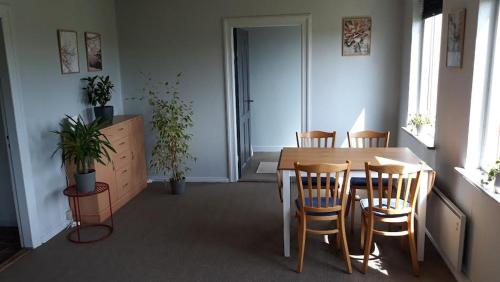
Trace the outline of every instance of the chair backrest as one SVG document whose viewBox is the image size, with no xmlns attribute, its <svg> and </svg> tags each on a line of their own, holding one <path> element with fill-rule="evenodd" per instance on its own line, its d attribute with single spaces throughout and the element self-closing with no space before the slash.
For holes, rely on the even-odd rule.
<svg viewBox="0 0 500 282">
<path fill-rule="evenodd" d="M 344 209 L 346 202 L 346 189 L 351 166 L 350 160 L 343 164 L 322 164 L 302 165 L 296 161 L 295 165 L 295 169 L 300 202 L 302 208 L 301 213 L 312 212 L 337 212 Z M 307 184 L 303 184 L 302 177 L 302 172 L 307 173 Z M 335 178 L 332 184 L 332 177 Z M 339 182 L 342 178 L 342 183 Z M 316 185 L 313 185 L 314 181 Z"/>
<path fill-rule="evenodd" d="M 358 148 L 379 147 L 389 147 L 389 142 L 390 132 L 368 131 L 361 131 L 359 132 L 347 132 L 349 148 Z"/>
<path fill-rule="evenodd" d="M 311 131 L 307 132 L 296 132 L 297 147 L 304 147 L 333 148 L 335 147 L 336 133 L 335 131 L 331 132 L 317 131 Z"/>
<path fill-rule="evenodd" d="M 374 178 L 372 172 L 376 174 L 379 182 L 375 188 L 372 181 L 367 181 L 368 191 L 368 199 L 370 212 L 374 211 L 383 213 L 388 215 L 410 213 L 414 211 L 417 197 L 420 186 L 420 179 L 423 169 L 423 164 L 415 165 L 372 165 L 368 162 L 365 162 L 366 179 L 370 179 Z M 387 178 L 388 183 L 384 183 L 383 178 Z M 379 199 L 376 201 L 373 199 Z"/>
</svg>

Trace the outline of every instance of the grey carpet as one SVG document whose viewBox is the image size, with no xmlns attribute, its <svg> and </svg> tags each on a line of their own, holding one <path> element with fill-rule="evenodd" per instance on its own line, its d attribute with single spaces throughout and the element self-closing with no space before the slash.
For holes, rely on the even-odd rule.
<svg viewBox="0 0 500 282">
<path fill-rule="evenodd" d="M 239 182 L 272 182 L 276 183 L 276 174 L 268 174 L 256 173 L 260 162 L 278 162 L 279 160 L 280 152 L 255 152 L 250 161 L 242 172 Z"/>
<path fill-rule="evenodd" d="M 380 253 L 380 258 L 373 261 L 380 270 L 372 269 L 365 275 L 360 273 L 361 263 L 353 258 L 353 274 L 346 274 L 343 270 L 343 262 L 340 253 L 333 247 L 322 242 L 322 238 L 310 235 L 307 240 L 304 270 L 301 274 L 295 273 L 296 257 L 296 236 L 292 237 L 292 257 L 287 259 L 282 256 L 282 228 L 281 207 L 275 185 L 270 183 L 247 183 L 222 184 L 188 184 L 186 195 L 172 196 L 159 184 L 152 185 L 115 214 L 115 232 L 105 241 L 87 245 L 79 245 L 68 242 L 64 232 L 24 257 L 0 274 L 0 281 L 455 281 L 439 256 L 429 243 L 426 247 L 426 260 L 421 266 L 421 278 L 412 277 L 408 252 L 402 250 L 399 239 L 374 237 Z M 349 236 L 351 256 L 360 256 L 358 228 L 353 236 Z"/>
</svg>

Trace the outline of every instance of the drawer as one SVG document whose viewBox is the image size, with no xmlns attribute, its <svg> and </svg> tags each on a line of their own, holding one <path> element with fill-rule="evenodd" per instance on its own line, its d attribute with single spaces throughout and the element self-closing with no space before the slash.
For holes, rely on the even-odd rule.
<svg viewBox="0 0 500 282">
<path fill-rule="evenodd" d="M 110 141 L 115 141 L 125 137 L 129 135 L 129 123 L 127 120 L 126 122 L 122 122 L 115 125 L 101 129 L 101 133 L 105 135 Z"/>
<path fill-rule="evenodd" d="M 121 153 L 125 151 L 129 151 L 130 150 L 130 146 L 129 137 L 125 137 L 114 141 L 111 141 L 111 143 L 113 147 L 116 151 L 117 154 Z"/>
<path fill-rule="evenodd" d="M 133 187 L 131 186 L 133 186 L 131 182 L 131 173 L 130 166 L 127 167 L 119 169 L 116 170 L 116 179 L 118 194 L 118 198 L 122 197 L 124 195 L 130 191 Z"/>
<path fill-rule="evenodd" d="M 131 160 L 131 151 L 129 150 L 117 154 L 113 157 L 113 161 L 115 166 L 116 171 L 117 170 L 130 166 Z"/>
</svg>

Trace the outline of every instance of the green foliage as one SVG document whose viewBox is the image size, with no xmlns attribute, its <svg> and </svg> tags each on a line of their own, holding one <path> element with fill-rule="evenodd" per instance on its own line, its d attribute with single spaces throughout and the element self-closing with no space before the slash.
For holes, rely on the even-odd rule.
<svg viewBox="0 0 500 282">
<path fill-rule="evenodd" d="M 409 122 L 408 123 L 408 124 L 416 127 L 417 126 L 432 124 L 429 118 L 423 114 L 417 113 L 411 117 Z"/>
<path fill-rule="evenodd" d="M 152 151 L 152 158 L 150 165 L 157 173 L 161 173 L 165 175 L 169 174 L 171 179 L 177 181 L 182 180 L 190 169 L 186 163 L 189 160 L 197 161 L 189 152 L 189 142 L 193 135 L 187 131 L 193 126 L 193 105 L 192 101 L 187 101 L 181 98 L 178 88 L 180 84 L 182 73 L 178 73 L 174 85 L 167 82 L 162 82 L 154 86 L 151 83 L 152 79 L 148 76 L 144 92 L 144 96 L 131 98 L 127 100 L 143 100 L 145 96 L 152 110 L 152 129 L 157 139 Z"/>
<path fill-rule="evenodd" d="M 481 184 L 486 185 L 487 185 L 492 181 L 494 181 L 498 173 L 499 174 L 500 172 L 500 159 L 498 159 L 490 170 L 483 174 L 487 177 L 486 178 L 481 180 Z"/>
<path fill-rule="evenodd" d="M 61 137 L 57 145 L 57 148 L 52 155 L 53 157 L 60 149 L 62 152 L 62 162 L 63 166 L 66 161 L 73 162 L 76 166 L 78 173 L 88 173 L 92 168 L 95 161 L 105 165 L 104 160 L 110 161 L 110 156 L 108 150 L 116 152 L 107 138 L 99 130 L 103 127 L 103 123 L 98 119 L 86 125 L 80 116 L 77 120 L 75 120 L 69 116 L 60 123 L 61 131 L 51 131 Z"/>
<path fill-rule="evenodd" d="M 105 76 L 94 76 L 90 77 L 83 78 L 80 80 L 86 81 L 87 85 L 82 89 L 86 91 L 87 98 L 89 103 L 94 106 L 101 105 L 99 106 L 104 107 L 111 99 L 112 94 L 110 93 L 113 91 L 114 85 L 110 80 L 109 76 L 103 77 Z"/>
</svg>

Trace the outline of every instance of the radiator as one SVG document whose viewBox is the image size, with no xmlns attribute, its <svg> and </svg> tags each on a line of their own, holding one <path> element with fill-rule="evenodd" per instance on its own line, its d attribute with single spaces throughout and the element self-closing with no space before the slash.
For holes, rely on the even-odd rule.
<svg viewBox="0 0 500 282">
<path fill-rule="evenodd" d="M 434 187 L 433 192 L 429 196 L 427 210 L 427 234 L 447 264 L 450 269 L 453 273 L 461 273 L 462 269 L 462 264 L 466 219 L 465 214 L 458 209 L 438 188 Z"/>
</svg>

